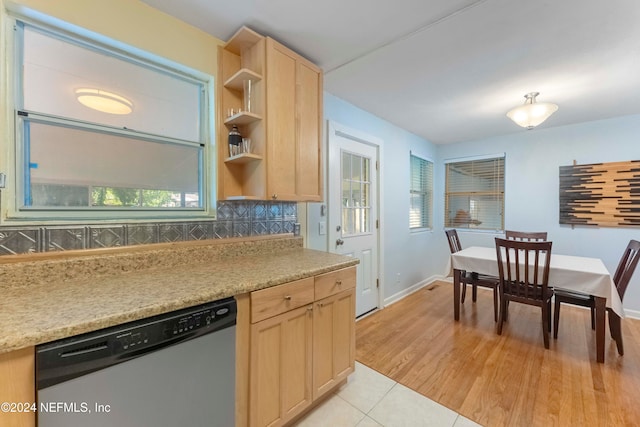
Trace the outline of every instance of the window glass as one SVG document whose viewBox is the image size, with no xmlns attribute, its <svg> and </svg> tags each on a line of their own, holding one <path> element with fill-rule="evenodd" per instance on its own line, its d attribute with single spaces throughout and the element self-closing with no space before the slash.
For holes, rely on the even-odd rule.
<svg viewBox="0 0 640 427">
<path fill-rule="evenodd" d="M 123 128 L 191 141 L 200 141 L 200 96 L 203 84 L 181 78 L 177 75 L 162 71 L 114 56 L 106 52 L 79 45 L 26 26 L 24 30 L 23 66 L 24 109 L 52 115 Z M 84 89 L 97 90 L 122 97 L 131 104 L 131 114 L 109 114 L 87 107 L 78 101 L 76 92 Z"/>
<path fill-rule="evenodd" d="M 59 210 L 204 209 L 204 162 L 207 139 L 205 129 L 205 82 L 159 65 L 133 58 L 84 41 L 74 40 L 19 22 L 20 37 L 16 37 L 21 58 L 16 85 L 19 92 L 17 111 L 17 168 L 22 178 L 16 192 L 18 209 Z"/>
<path fill-rule="evenodd" d="M 454 161 L 446 163 L 445 204 L 445 227 L 494 230 L 504 230 L 504 175 L 505 157 L 500 157 L 463 161 Z"/>
<path fill-rule="evenodd" d="M 342 197 L 343 201 L 342 208 L 342 236 L 352 236 L 371 232 L 371 221 L 370 217 L 371 203 L 370 187 L 371 183 L 370 170 L 370 165 L 371 159 L 355 154 L 349 152 L 343 151 L 341 156 L 342 184 Z"/>
<path fill-rule="evenodd" d="M 202 154 L 202 147 L 197 145 L 163 144 L 147 140 L 77 128 L 38 121 L 27 117 L 22 120 L 25 133 L 29 134 L 27 149 L 29 155 L 25 162 L 25 196 L 24 205 L 37 208 L 70 206 L 81 207 L 200 207 L 199 189 L 201 183 L 198 168 Z M 147 194 L 147 198 L 128 196 L 133 193 Z M 59 194 L 59 196 L 47 195 L 48 191 Z M 86 195 L 82 199 L 80 193 Z M 100 198 L 95 194 L 103 194 Z"/>
<path fill-rule="evenodd" d="M 432 228 L 432 199 L 433 177 L 433 163 L 410 153 L 410 201 L 409 222 L 410 228 Z"/>
</svg>

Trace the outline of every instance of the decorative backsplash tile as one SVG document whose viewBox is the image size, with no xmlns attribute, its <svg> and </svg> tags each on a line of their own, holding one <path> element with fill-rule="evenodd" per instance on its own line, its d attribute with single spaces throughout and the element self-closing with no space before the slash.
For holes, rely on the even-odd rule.
<svg viewBox="0 0 640 427">
<path fill-rule="evenodd" d="M 150 223 L 62 226 L 0 227 L 0 255 L 36 252 L 58 251 L 182 241 L 208 239 L 213 238 L 218 239 L 256 235 L 294 233 L 294 226 L 297 221 L 297 204 L 293 202 L 247 201 L 220 201 L 217 208 L 217 219 L 208 221 L 183 221 Z"/>
</svg>

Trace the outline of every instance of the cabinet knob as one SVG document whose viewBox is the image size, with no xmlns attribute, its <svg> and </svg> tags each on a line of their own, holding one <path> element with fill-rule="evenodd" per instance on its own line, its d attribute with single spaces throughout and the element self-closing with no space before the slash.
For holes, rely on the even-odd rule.
<svg viewBox="0 0 640 427">
<path fill-rule="evenodd" d="M 293 298 L 289 295 L 285 295 L 287 296 L 284 296 L 284 299 L 287 301 L 289 301 Z"/>
<path fill-rule="evenodd" d="M 337 286 L 341 286 L 342 285 L 342 281 L 340 280 L 336 280 L 336 284 Z"/>
<path fill-rule="evenodd" d="M 313 310 L 313 306 L 311 305 L 312 306 L 308 306 L 307 309 L 308 312 L 312 312 Z"/>
<path fill-rule="evenodd" d="M 275 192 L 272 196 L 272 200 L 273 198 L 274 200 L 278 198 L 278 196 Z"/>
</svg>

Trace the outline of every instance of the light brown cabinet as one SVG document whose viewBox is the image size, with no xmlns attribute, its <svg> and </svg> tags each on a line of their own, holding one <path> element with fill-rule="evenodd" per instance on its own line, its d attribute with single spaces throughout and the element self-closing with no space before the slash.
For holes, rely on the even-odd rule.
<svg viewBox="0 0 640 427">
<path fill-rule="evenodd" d="M 4 427 L 36 427 L 36 411 L 18 411 L 26 404 L 35 404 L 35 355 L 34 346 L 6 353 L 0 354 L 0 402 L 7 402 L 10 404 L 20 405 L 15 407 L 8 407 L 9 411 L 0 411 L 0 425 Z M 14 408 L 15 412 L 11 411 Z"/>
<path fill-rule="evenodd" d="M 337 387 L 354 370 L 355 358 L 355 266 L 251 293 L 239 298 L 238 339 L 237 426 L 277 426 L 286 425 L 315 404 L 319 398 Z M 242 311 L 250 312 L 250 316 L 242 316 Z M 243 363 L 248 364 L 248 372 L 245 377 L 243 373 L 247 371 Z"/>
<path fill-rule="evenodd" d="M 225 46 L 219 48 L 219 77 L 218 132 L 218 199 L 247 199 L 301 201 L 318 201 L 322 200 L 321 150 L 322 92 L 322 72 L 317 66 L 271 38 L 264 37 L 243 26 Z M 229 131 L 235 123 L 243 137 L 251 138 L 252 152 L 230 156 L 227 140 Z M 252 111 L 246 113 L 243 101 L 243 80 L 252 80 Z"/>
<path fill-rule="evenodd" d="M 354 331 L 355 309 L 355 290 L 351 289 L 321 300 L 315 304 L 313 315 L 313 350 L 314 354 L 313 377 L 313 398 L 316 399 L 331 390 L 347 377 L 354 370 L 355 348 Z"/>
</svg>

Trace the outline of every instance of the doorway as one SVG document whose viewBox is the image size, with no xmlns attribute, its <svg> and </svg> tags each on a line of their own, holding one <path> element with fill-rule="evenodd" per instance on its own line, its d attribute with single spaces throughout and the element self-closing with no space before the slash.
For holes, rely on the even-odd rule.
<svg viewBox="0 0 640 427">
<path fill-rule="evenodd" d="M 356 305 L 356 318 L 380 307 L 381 285 L 379 281 L 380 252 L 379 247 L 380 236 L 379 219 L 379 159 L 381 143 L 379 139 L 345 127 L 334 122 L 329 122 L 329 143 L 328 212 L 328 246 L 329 252 L 356 257 L 360 262 L 357 266 Z"/>
</svg>

